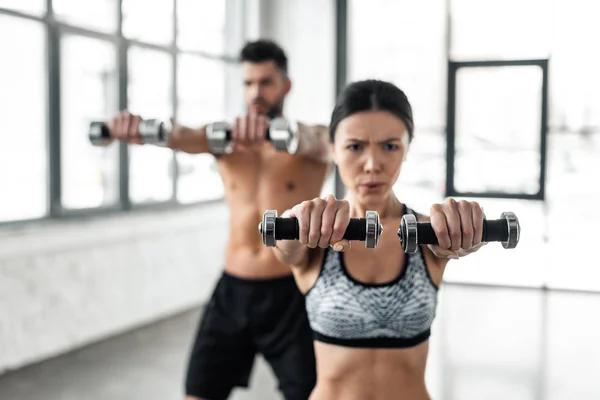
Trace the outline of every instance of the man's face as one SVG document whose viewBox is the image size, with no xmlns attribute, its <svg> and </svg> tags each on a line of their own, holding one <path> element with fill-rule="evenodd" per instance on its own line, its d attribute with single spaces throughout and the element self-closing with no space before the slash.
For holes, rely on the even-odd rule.
<svg viewBox="0 0 600 400">
<path fill-rule="evenodd" d="M 259 63 L 242 62 L 242 71 L 244 83 L 244 101 L 250 111 L 265 115 L 271 113 L 278 115 L 282 112 L 284 98 L 290 90 L 290 81 L 278 68 L 274 61 L 267 61 Z"/>
</svg>

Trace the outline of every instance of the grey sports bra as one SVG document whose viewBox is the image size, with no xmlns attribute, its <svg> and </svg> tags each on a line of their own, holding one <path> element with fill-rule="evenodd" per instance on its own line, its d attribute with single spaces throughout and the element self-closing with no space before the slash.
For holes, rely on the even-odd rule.
<svg viewBox="0 0 600 400">
<path fill-rule="evenodd" d="M 433 283 L 420 249 L 411 254 L 406 254 L 404 266 L 400 274 L 391 282 L 371 284 L 358 281 L 349 274 L 344 262 L 344 254 L 326 248 L 318 279 L 305 296 L 307 313 L 315 340 L 328 343 L 351 347 L 399 348 L 416 346 L 429 338 L 431 325 L 435 317 L 437 304 L 437 286 Z M 413 211 L 405 208 L 407 212 L 414 213 Z"/>
</svg>

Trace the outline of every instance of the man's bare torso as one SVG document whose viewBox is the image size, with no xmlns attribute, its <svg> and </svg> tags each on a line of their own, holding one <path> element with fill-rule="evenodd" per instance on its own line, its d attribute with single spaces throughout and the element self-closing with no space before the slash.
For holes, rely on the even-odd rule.
<svg viewBox="0 0 600 400">
<path fill-rule="evenodd" d="M 257 227 L 266 209 L 276 209 L 280 216 L 284 211 L 305 200 L 319 197 L 330 165 L 297 155 L 293 156 L 283 152 L 276 152 L 270 143 L 265 143 L 260 149 L 240 151 L 218 157 L 217 162 L 225 188 L 225 196 L 230 209 L 230 230 L 225 259 L 225 270 L 233 275 L 245 278 L 269 278 L 291 274 L 290 267 L 279 262 L 271 249 L 264 246 Z"/>
</svg>

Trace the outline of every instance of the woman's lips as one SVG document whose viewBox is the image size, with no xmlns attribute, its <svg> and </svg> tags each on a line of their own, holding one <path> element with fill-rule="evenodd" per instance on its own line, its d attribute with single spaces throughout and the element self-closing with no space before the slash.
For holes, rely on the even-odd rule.
<svg viewBox="0 0 600 400">
<path fill-rule="evenodd" d="M 385 185 L 381 182 L 369 182 L 361 184 L 360 183 L 360 188 L 364 191 L 368 193 L 375 193 L 380 191 L 384 186 Z"/>
</svg>

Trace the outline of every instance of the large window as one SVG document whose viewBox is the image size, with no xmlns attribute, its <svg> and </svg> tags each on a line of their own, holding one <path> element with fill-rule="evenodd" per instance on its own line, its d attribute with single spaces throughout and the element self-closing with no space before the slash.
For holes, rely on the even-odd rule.
<svg viewBox="0 0 600 400">
<path fill-rule="evenodd" d="M 2 59 L 0 66 L 0 110 L 2 110 L 2 128 L 0 150 L 0 222 L 41 217 L 46 214 L 48 199 L 48 164 L 46 102 L 46 37 L 43 25 L 39 22 L 0 15 L 0 52 Z"/>
<path fill-rule="evenodd" d="M 3 131 L 0 155 L 0 223 L 43 218 L 85 214 L 95 210 L 110 211 L 163 204 L 186 204 L 223 198 L 223 185 L 212 156 L 176 154 L 171 149 L 150 145 L 130 145 L 115 142 L 106 146 L 92 146 L 88 136 L 90 122 L 108 120 L 122 109 L 144 117 L 169 121 L 173 119 L 192 128 L 197 128 L 206 123 L 230 118 L 233 101 L 226 101 L 231 86 L 226 83 L 237 63 L 225 54 L 229 43 L 236 44 L 243 42 L 243 30 L 229 28 L 229 24 L 240 25 L 240 12 L 233 12 L 235 0 L 196 1 L 188 0 L 51 0 L 0 0 L 0 101 L 0 109 L 11 111 L 2 114 Z"/>
<path fill-rule="evenodd" d="M 172 43 L 173 39 L 173 26 L 174 22 L 173 13 L 173 0 L 122 0 L 123 25 L 122 29 L 124 34 L 127 38 L 155 44 L 168 45 Z M 197 15 L 198 20 L 203 20 L 205 16 Z M 200 36 L 196 40 L 202 40 Z"/>
<path fill-rule="evenodd" d="M 144 118 L 156 118 L 166 121 L 173 115 L 172 86 L 172 78 L 173 70 L 172 59 L 168 53 L 160 51 L 136 47 L 130 47 L 128 60 L 129 70 L 128 108 L 132 113 L 140 115 Z M 172 197 L 173 191 L 172 174 L 173 170 L 171 166 L 173 158 L 172 150 L 153 146 L 130 146 L 130 195 L 133 203 L 166 201 Z"/>
<path fill-rule="evenodd" d="M 53 10 L 57 18 L 69 24 L 108 33 L 114 33 L 118 27 L 118 12 L 119 0 L 87 0 L 83 1 L 77 0 L 53 0 Z"/>
<path fill-rule="evenodd" d="M 46 0 L 0 0 L 0 9 L 2 8 L 34 15 L 40 16 L 44 14 L 46 10 Z"/>
<path fill-rule="evenodd" d="M 548 59 L 548 98 L 545 200 L 528 200 L 473 198 L 482 204 L 488 218 L 497 218 L 502 211 L 516 211 L 522 224 L 521 242 L 515 251 L 506 251 L 498 244 L 492 244 L 485 251 L 461 260 L 460 267 L 446 269 L 446 280 L 600 290 L 600 271 L 589 263 L 572 262 L 572 251 L 555 250 L 577 248 L 580 237 L 593 237 L 593 229 L 600 221 L 595 201 L 600 195 L 597 174 L 600 169 L 600 74 L 600 53 L 596 50 L 600 27 L 596 22 L 600 3 L 586 0 L 558 0 L 550 4 L 542 0 L 511 0 L 503 2 L 488 0 L 436 0 L 425 2 L 402 0 L 348 0 L 348 36 L 347 81 L 368 78 L 380 78 L 392 81 L 405 91 L 414 108 L 415 136 L 395 189 L 400 199 L 419 211 L 427 213 L 432 203 L 443 200 L 446 190 L 446 122 L 448 62 L 480 62 Z M 541 74 L 539 68 L 466 69 L 457 75 L 456 88 L 457 98 L 456 145 L 456 183 L 463 192 L 500 191 L 533 194 L 539 190 L 540 156 L 534 151 L 540 147 L 540 120 Z"/>
<path fill-rule="evenodd" d="M 400 178 L 394 187 L 401 199 L 420 211 L 428 211 L 430 203 L 438 200 L 443 192 L 445 179 L 445 137 L 446 47 L 444 39 L 446 32 L 445 0 L 436 0 L 424 2 L 401 0 L 348 0 L 348 82 L 364 79 L 377 78 L 393 82 L 404 91 L 412 104 L 415 121 L 415 135 Z"/>
<path fill-rule="evenodd" d="M 62 204 L 64 208 L 75 209 L 117 205 L 119 199 L 118 146 L 93 147 L 84 133 L 90 121 L 109 119 L 118 109 L 118 96 L 117 55 L 116 46 L 108 41 L 79 36 L 65 35 L 61 41 L 61 157 Z"/>
<path fill-rule="evenodd" d="M 177 81 L 178 89 L 178 108 L 177 121 L 188 126 L 196 126 L 207 123 L 226 120 L 227 115 L 225 91 L 226 83 L 226 72 L 223 61 L 206 59 L 192 54 L 181 54 L 178 59 Z M 177 156 L 180 177 L 177 188 L 178 200 L 183 203 L 187 203 L 217 198 L 224 196 L 224 189 L 222 181 L 217 171 L 214 157 L 207 155 L 188 155 L 180 152 Z"/>
<path fill-rule="evenodd" d="M 226 13 L 226 6 L 225 1 L 178 0 L 177 5 L 177 24 L 178 30 L 177 43 L 179 48 L 183 50 L 205 52 L 215 54 L 223 54 L 226 50 L 225 35 Z M 202 41 L 197 39 L 202 37 Z"/>
</svg>

